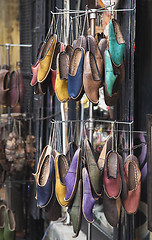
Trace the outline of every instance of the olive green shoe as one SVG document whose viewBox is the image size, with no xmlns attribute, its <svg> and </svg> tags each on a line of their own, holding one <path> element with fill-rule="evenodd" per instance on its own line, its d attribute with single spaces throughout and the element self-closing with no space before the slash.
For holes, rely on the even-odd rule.
<svg viewBox="0 0 152 240">
<path fill-rule="evenodd" d="M 76 238 L 79 234 L 80 229 L 81 229 L 82 213 L 82 179 L 80 179 L 78 185 L 77 191 L 75 196 L 73 204 L 70 210 L 69 211 L 69 212 L 71 219 L 73 227 L 73 230 L 75 234 L 73 237 L 74 238 Z"/>
<path fill-rule="evenodd" d="M 3 237 L 4 233 L 5 221 L 4 222 L 5 217 L 3 216 L 5 216 L 6 206 L 5 205 L 1 205 L 0 208 L 0 240 L 1 240 L 5 239 Z"/>
<path fill-rule="evenodd" d="M 16 227 L 14 215 L 11 209 L 9 208 L 7 208 L 5 212 L 5 220 L 4 235 L 4 240 L 14 240 L 15 238 L 15 225 Z"/>
</svg>

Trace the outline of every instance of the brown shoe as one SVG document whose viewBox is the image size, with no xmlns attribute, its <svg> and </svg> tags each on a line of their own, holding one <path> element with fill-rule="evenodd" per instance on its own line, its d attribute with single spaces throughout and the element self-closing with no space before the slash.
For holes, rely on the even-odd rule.
<svg viewBox="0 0 152 240">
<path fill-rule="evenodd" d="M 102 172 L 103 170 L 106 159 L 107 154 L 112 148 L 112 136 L 109 136 L 105 143 L 101 152 L 99 158 L 97 162 L 98 167 Z"/>
<path fill-rule="evenodd" d="M 76 41 L 75 46 L 75 48 L 79 47 L 83 47 L 85 51 L 87 47 L 87 44 L 86 37 L 82 35 L 80 36 L 79 37 Z"/>
<path fill-rule="evenodd" d="M 88 98 L 92 103 L 97 104 L 98 104 L 99 98 L 99 89 L 101 86 L 102 82 L 98 69 L 95 59 L 94 55 L 91 52 L 87 51 L 86 55 L 85 53 L 84 64 L 83 80 L 84 88 L 85 92 Z"/>
<path fill-rule="evenodd" d="M 94 55 L 98 69 L 100 76 L 100 77 L 103 82 L 103 59 L 101 55 L 100 50 L 99 50 L 97 42 L 93 36 L 89 35 L 86 39 L 87 39 L 87 49 Z"/>
</svg>

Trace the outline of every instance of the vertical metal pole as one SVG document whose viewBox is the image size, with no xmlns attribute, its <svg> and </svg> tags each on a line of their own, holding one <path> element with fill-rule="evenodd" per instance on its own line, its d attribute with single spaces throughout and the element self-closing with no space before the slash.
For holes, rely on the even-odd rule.
<svg viewBox="0 0 152 240">
<path fill-rule="evenodd" d="M 10 70 L 10 45 L 8 44 L 6 44 L 7 56 L 7 65 L 9 68 Z M 11 130 L 11 110 L 9 105 L 8 107 L 8 130 L 9 134 Z"/>
<path fill-rule="evenodd" d="M 89 102 L 89 139 L 92 144 L 93 142 L 93 103 Z M 95 25 L 96 13 L 96 9 L 91 9 L 90 14 L 90 25 L 91 35 L 94 36 L 95 36 Z M 88 223 L 88 229 L 87 236 L 87 240 L 91 240 L 92 227 L 91 223 Z"/>
</svg>

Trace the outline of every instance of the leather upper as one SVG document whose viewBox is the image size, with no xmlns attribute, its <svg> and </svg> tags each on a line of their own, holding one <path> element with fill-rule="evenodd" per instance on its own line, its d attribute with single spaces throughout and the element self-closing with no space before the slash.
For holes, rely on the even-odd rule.
<svg viewBox="0 0 152 240">
<path fill-rule="evenodd" d="M 65 102 L 69 100 L 69 96 L 67 84 L 67 78 L 69 63 L 69 56 L 64 52 L 62 52 L 58 54 L 57 59 L 57 75 L 56 79 L 55 88 L 56 95 L 60 102 Z"/>
<path fill-rule="evenodd" d="M 10 95 L 11 103 L 11 107 L 15 107 L 17 105 L 19 98 L 19 88 L 18 81 L 19 81 L 17 72 L 15 71 L 13 71 L 10 76 Z"/>
<path fill-rule="evenodd" d="M 54 159 L 52 155 L 51 156 L 47 156 L 44 160 L 42 165 L 41 166 L 40 172 L 38 180 L 37 189 L 37 203 L 39 207 L 43 207 L 47 206 L 51 198 L 53 197 L 55 184 L 54 183 Z M 46 166 L 45 164 L 46 161 Z"/>
<path fill-rule="evenodd" d="M 127 194 L 127 198 L 123 200 L 123 205 L 125 209 L 128 214 L 132 214 L 136 213 L 137 210 L 139 205 L 140 200 L 141 186 L 141 173 L 139 167 L 137 163 L 138 160 L 135 161 L 134 158 L 138 159 L 135 156 L 131 155 L 129 155 L 129 157 L 124 166 L 125 175 L 125 179 L 127 186 L 128 191 Z"/>
<path fill-rule="evenodd" d="M 108 152 L 104 169 L 104 189 L 106 193 L 109 198 L 113 198 L 117 199 L 120 195 L 122 188 L 122 183 L 120 174 L 119 163 L 119 157 L 118 153 L 114 151 L 112 151 Z"/>
<path fill-rule="evenodd" d="M 122 36 L 122 34 L 118 25 L 117 21 L 115 19 L 111 19 L 109 23 L 109 48 L 111 57 L 113 62 L 116 66 L 120 66 L 122 62 L 123 58 L 123 56 L 125 49 L 125 42 Z"/>
<path fill-rule="evenodd" d="M 91 184 L 95 193 L 97 196 L 101 196 L 102 190 L 102 176 L 101 172 L 98 167 L 96 162 L 95 159 L 93 152 L 93 150 L 91 144 L 87 138 L 84 141 L 84 145 L 86 156 L 86 162 L 89 175 Z"/>
<path fill-rule="evenodd" d="M 10 80 L 9 71 L 7 70 L 2 69 L 1 71 L 0 69 L 0 104 L 10 106 L 10 89 L 9 84 L 10 86 Z"/>
<path fill-rule="evenodd" d="M 41 82 L 45 80 L 48 75 L 50 71 L 51 66 L 53 58 L 53 56 L 57 40 L 57 35 L 55 34 L 53 35 L 51 35 L 49 39 L 48 39 L 46 44 L 42 52 L 41 58 L 39 60 L 39 65 L 37 77 L 38 82 Z"/>
<path fill-rule="evenodd" d="M 85 55 L 84 62 L 84 68 L 83 79 L 84 89 L 87 96 L 90 101 L 95 104 L 98 104 L 99 98 L 99 88 L 101 87 L 101 83 L 102 83 L 101 79 L 97 66 L 95 59 L 92 53 L 88 51 L 87 51 Z"/>
<path fill-rule="evenodd" d="M 86 220 L 91 223 L 94 221 L 93 216 L 92 210 L 94 205 L 96 201 L 93 197 L 92 195 L 90 182 L 89 180 L 89 176 L 86 168 L 84 168 L 82 169 L 83 185 L 83 199 L 82 206 L 83 214 Z"/>
<path fill-rule="evenodd" d="M 61 206 L 68 206 L 69 204 L 69 202 L 64 200 L 66 195 L 66 187 L 65 183 L 64 178 L 66 175 L 68 171 L 69 167 L 66 157 L 62 154 L 59 155 L 58 154 L 55 160 L 55 165 L 56 181 L 56 196 L 58 201 Z"/>
<path fill-rule="evenodd" d="M 75 100 L 79 99 L 80 96 L 83 90 L 83 71 L 84 53 L 84 49 L 82 48 L 76 48 L 74 51 L 70 62 L 68 76 L 68 89 L 69 97 L 70 97 Z"/>
<path fill-rule="evenodd" d="M 66 192 L 65 201 L 69 201 L 73 198 L 78 184 L 79 170 L 81 158 L 81 150 L 82 149 L 78 148 L 75 153 L 74 155 L 68 171 L 64 179 L 65 179 L 66 187 Z"/>
</svg>

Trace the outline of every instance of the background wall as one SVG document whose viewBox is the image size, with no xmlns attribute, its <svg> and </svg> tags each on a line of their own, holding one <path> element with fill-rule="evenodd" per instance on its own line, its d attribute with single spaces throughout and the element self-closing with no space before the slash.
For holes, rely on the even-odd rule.
<svg viewBox="0 0 152 240">
<path fill-rule="evenodd" d="M 20 43 L 19 32 L 20 27 L 19 26 L 19 0 L 0 0 L 0 44 L 10 43 L 11 44 L 18 44 Z M 19 47 L 11 47 L 10 50 L 10 60 L 11 70 L 15 70 L 16 68 L 16 62 L 20 61 L 20 51 Z M 0 47 L 0 66 L 2 66 L 6 64 L 7 63 L 6 56 L 6 47 Z"/>
</svg>

